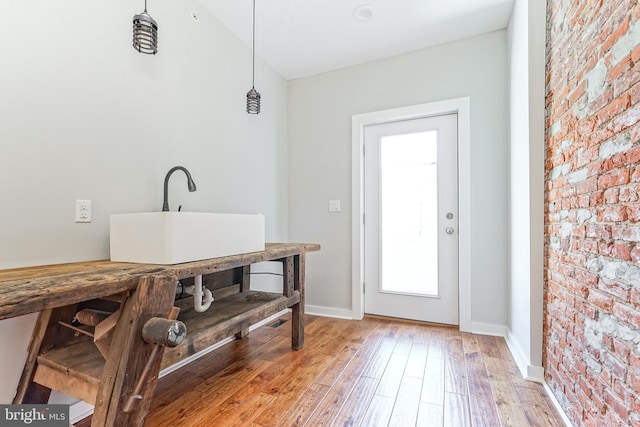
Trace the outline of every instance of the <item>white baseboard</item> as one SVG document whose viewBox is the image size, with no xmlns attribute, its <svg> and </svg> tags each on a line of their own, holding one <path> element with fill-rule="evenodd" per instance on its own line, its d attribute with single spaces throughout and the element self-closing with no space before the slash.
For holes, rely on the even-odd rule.
<svg viewBox="0 0 640 427">
<path fill-rule="evenodd" d="M 353 315 L 351 310 L 319 306 L 305 305 L 305 313 L 311 315 L 315 315 L 325 317 L 329 317 L 342 319 L 353 320 Z"/>
<path fill-rule="evenodd" d="M 89 416 L 93 414 L 94 410 L 93 406 L 83 401 L 78 401 L 70 405 L 70 423 L 73 424 L 80 421 Z"/>
<path fill-rule="evenodd" d="M 546 393 L 549 397 L 564 422 L 566 427 L 573 427 L 573 425 L 555 397 L 552 391 L 547 384 L 545 380 L 544 367 L 527 364 L 527 359 L 524 352 L 509 330 L 507 326 L 477 323 L 472 324 L 473 329 L 472 333 L 477 334 L 499 336 L 503 336 L 507 343 L 509 350 L 514 358 L 519 369 L 525 380 L 541 383 L 544 387 Z"/>
<path fill-rule="evenodd" d="M 540 366 L 532 365 L 527 365 L 527 374 L 525 377 L 526 380 L 540 383 L 544 384 L 545 380 L 544 381 L 545 373 L 544 368 Z"/>
<path fill-rule="evenodd" d="M 530 365 L 525 353 L 511 332 L 507 328 L 507 334 L 505 338 L 510 351 L 521 373 L 526 380 L 544 384 L 544 368 L 540 366 Z"/>
<path fill-rule="evenodd" d="M 206 349 L 199 352 L 177 363 L 162 370 L 159 374 L 159 378 L 161 378 L 193 361 L 219 348 L 228 343 L 232 342 L 236 338 L 230 337 L 223 340 Z M 80 421 L 93 414 L 94 410 L 93 406 L 83 401 L 78 401 L 70 405 L 70 421 L 72 424 Z M 249 327 L 250 331 L 254 330 L 277 319 L 290 311 L 290 309 L 285 309 Z"/>
<path fill-rule="evenodd" d="M 508 329 L 505 325 L 491 324 L 475 322 L 472 322 L 471 327 L 472 328 L 471 333 L 475 334 L 493 336 L 506 337 Z"/>
<path fill-rule="evenodd" d="M 556 409 L 560 415 L 566 427 L 573 427 L 572 423 L 569 419 L 550 388 L 546 382 L 546 380 L 542 383 L 547 394 Z"/>
<path fill-rule="evenodd" d="M 528 364 L 528 361 L 522 349 L 515 339 L 514 339 L 507 326 L 501 325 L 480 323 L 474 322 L 472 325 L 472 333 L 477 334 L 497 336 L 504 337 L 507 343 L 509 349 L 514 358 L 519 369 L 526 380 L 535 382 L 544 383 L 544 370 L 542 367 Z"/>
<path fill-rule="evenodd" d="M 507 345 L 523 377 L 527 378 L 527 372 L 528 360 L 525 354 L 520 345 L 509 330 L 508 331 L 505 337 Z"/>
</svg>

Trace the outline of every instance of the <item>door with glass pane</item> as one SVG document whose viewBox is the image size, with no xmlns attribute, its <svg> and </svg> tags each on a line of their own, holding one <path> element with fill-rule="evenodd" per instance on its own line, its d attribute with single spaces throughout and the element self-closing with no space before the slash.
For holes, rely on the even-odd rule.
<svg viewBox="0 0 640 427">
<path fill-rule="evenodd" d="M 458 252 L 457 113 L 441 116 L 408 120 L 369 126 L 365 127 L 364 203 L 365 207 L 364 225 L 365 253 L 365 313 L 458 325 Z"/>
</svg>

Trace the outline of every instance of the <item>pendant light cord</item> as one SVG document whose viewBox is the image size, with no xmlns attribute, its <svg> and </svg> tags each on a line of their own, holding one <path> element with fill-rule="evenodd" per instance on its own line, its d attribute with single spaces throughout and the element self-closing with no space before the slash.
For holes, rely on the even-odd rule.
<svg viewBox="0 0 640 427">
<path fill-rule="evenodd" d="M 252 87 L 255 87 L 255 0 L 253 0 L 253 33 L 252 48 L 253 52 L 252 67 Z"/>
<path fill-rule="evenodd" d="M 144 12 L 147 13 L 147 0 L 145 0 L 145 3 Z"/>
<path fill-rule="evenodd" d="M 256 91 L 255 86 L 255 63 L 256 53 L 255 44 L 256 36 L 255 32 L 256 22 L 256 0 L 253 0 L 253 4 L 252 37 L 252 88 L 247 92 L 246 97 L 246 112 L 249 114 L 260 114 L 260 103 L 261 95 Z"/>
</svg>

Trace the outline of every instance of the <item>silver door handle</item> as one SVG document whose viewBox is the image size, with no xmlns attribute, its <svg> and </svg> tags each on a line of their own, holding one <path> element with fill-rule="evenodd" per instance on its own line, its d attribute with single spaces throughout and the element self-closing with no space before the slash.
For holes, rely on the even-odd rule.
<svg viewBox="0 0 640 427">
<path fill-rule="evenodd" d="M 447 227 L 445 230 L 447 234 L 453 234 L 454 232 L 454 228 L 450 227 Z"/>
</svg>

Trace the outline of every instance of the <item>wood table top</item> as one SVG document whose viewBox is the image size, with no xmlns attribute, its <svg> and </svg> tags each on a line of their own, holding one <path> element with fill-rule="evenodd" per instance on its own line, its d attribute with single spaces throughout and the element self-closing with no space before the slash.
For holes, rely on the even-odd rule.
<svg viewBox="0 0 640 427">
<path fill-rule="evenodd" d="M 267 243 L 264 251 L 169 265 L 127 263 L 102 260 L 0 270 L 0 320 L 111 295 L 136 288 L 141 277 L 152 277 L 165 280 L 169 283 L 185 278 L 203 274 L 209 274 L 259 262 L 277 260 L 291 256 L 320 250 L 320 245 L 300 243 Z"/>
</svg>

